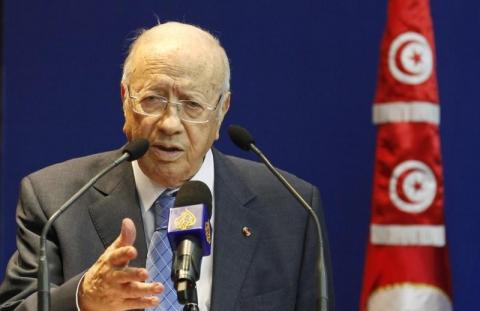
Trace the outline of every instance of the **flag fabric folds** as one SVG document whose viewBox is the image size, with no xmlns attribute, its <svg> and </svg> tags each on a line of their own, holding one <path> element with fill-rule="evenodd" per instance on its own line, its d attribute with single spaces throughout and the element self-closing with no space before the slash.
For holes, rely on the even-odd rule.
<svg viewBox="0 0 480 311">
<path fill-rule="evenodd" d="M 377 128 L 370 232 L 367 250 L 360 310 L 388 311 L 405 310 L 452 310 L 452 295 L 443 208 L 444 191 L 439 132 L 440 110 L 435 69 L 435 51 L 433 29 L 428 0 L 389 0 L 387 23 L 381 47 L 379 74 L 373 108 L 373 121 Z"/>
</svg>

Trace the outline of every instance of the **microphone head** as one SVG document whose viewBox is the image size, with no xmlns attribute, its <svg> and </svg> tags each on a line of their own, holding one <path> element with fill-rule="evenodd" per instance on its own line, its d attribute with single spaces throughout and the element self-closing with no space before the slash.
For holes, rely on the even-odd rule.
<svg viewBox="0 0 480 311">
<path fill-rule="evenodd" d="M 238 125 L 230 125 L 228 129 L 228 132 L 231 139 L 235 145 L 244 150 L 249 151 L 251 148 L 251 144 L 255 144 L 255 142 L 253 138 L 249 132 L 244 128 Z"/>
<path fill-rule="evenodd" d="M 200 181 L 188 181 L 183 185 L 180 188 L 176 196 L 175 203 L 175 207 L 179 207 L 191 205 L 204 204 L 207 206 L 208 218 L 212 217 L 211 216 L 212 206 L 212 195 L 207 185 Z"/>
<path fill-rule="evenodd" d="M 146 139 L 142 138 L 130 142 L 123 148 L 122 152 L 124 153 L 128 153 L 129 155 L 128 161 L 133 161 L 138 159 L 144 155 L 148 149 L 149 147 L 149 141 Z"/>
<path fill-rule="evenodd" d="M 180 242 L 185 239 L 189 239 L 201 248 L 202 256 L 207 256 L 211 254 L 212 231 L 209 220 L 211 216 L 212 195 L 207 185 L 200 181 L 187 181 L 179 190 L 176 196 L 174 208 L 170 208 L 168 221 L 167 234 L 172 249 L 176 250 Z M 175 264 L 175 271 L 178 266 Z"/>
</svg>

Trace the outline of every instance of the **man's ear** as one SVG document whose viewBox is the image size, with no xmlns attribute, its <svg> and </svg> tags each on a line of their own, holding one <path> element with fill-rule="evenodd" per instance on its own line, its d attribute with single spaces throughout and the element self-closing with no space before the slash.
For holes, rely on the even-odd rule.
<svg viewBox="0 0 480 311">
<path fill-rule="evenodd" d="M 231 92 L 229 92 L 225 95 L 225 99 L 223 101 L 223 105 L 221 106 L 221 110 L 217 117 L 217 129 L 216 136 L 215 140 L 218 140 L 220 135 L 221 134 L 219 134 L 222 122 L 230 107 L 231 97 Z"/>
<path fill-rule="evenodd" d="M 225 96 L 224 100 L 223 101 L 223 105 L 221 106 L 221 110 L 218 116 L 218 120 L 219 126 L 220 126 L 222 122 L 230 107 L 231 96 L 231 92 L 228 92 Z"/>
<path fill-rule="evenodd" d="M 124 84 L 122 83 L 124 82 L 121 82 L 120 87 L 120 93 L 122 101 L 123 102 L 125 97 L 126 89 Z"/>
<path fill-rule="evenodd" d="M 231 93 L 230 90 L 226 96 L 228 97 L 225 100 L 224 105 L 222 107 L 222 122 L 224 117 L 228 111 L 230 107 L 231 95 Z"/>
</svg>

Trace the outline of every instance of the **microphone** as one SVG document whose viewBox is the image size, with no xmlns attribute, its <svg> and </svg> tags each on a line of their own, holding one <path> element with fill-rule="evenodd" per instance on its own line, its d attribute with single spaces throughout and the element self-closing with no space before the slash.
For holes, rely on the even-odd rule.
<svg viewBox="0 0 480 311">
<path fill-rule="evenodd" d="M 202 257 L 210 255 L 211 250 L 212 232 L 210 221 L 212 206 L 212 195 L 207 185 L 200 181 L 187 181 L 180 189 L 176 195 L 175 206 L 170 210 L 167 233 L 171 246 L 174 251 L 174 257 L 172 265 L 172 279 L 177 293 L 178 301 L 186 306 L 184 310 L 198 310 L 198 305 L 196 289 L 196 283 L 200 276 L 200 270 Z"/>
<path fill-rule="evenodd" d="M 247 151 L 252 151 L 259 156 L 262 161 L 275 176 L 297 200 L 305 209 L 313 219 L 315 224 L 318 238 L 316 275 L 317 279 L 317 286 L 319 286 L 320 297 L 317 301 L 316 309 L 319 310 L 324 311 L 328 310 L 329 301 L 328 300 L 328 292 L 327 271 L 325 263 L 324 249 L 323 245 L 324 241 L 319 220 L 317 215 L 312 208 L 301 196 L 295 189 L 280 173 L 271 163 L 262 152 L 261 150 L 256 147 L 254 139 L 248 131 L 242 127 L 237 125 L 230 125 L 228 129 L 229 136 L 236 146 Z"/>
<path fill-rule="evenodd" d="M 123 148 L 122 155 L 113 162 L 94 177 L 71 197 L 50 217 L 45 225 L 44 225 L 40 239 L 40 245 L 38 267 L 38 310 L 43 311 L 47 311 L 51 309 L 50 296 L 50 289 L 49 278 L 48 261 L 46 247 L 46 237 L 49 230 L 54 221 L 64 212 L 82 195 L 100 178 L 117 166 L 127 160 L 129 161 L 133 161 L 143 156 L 149 148 L 149 142 L 145 139 L 138 139 L 138 140 L 130 142 Z"/>
</svg>

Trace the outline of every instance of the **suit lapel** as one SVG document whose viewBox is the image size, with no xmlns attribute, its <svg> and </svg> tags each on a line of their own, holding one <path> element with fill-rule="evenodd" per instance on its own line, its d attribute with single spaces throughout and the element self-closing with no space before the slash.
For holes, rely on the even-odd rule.
<svg viewBox="0 0 480 311">
<path fill-rule="evenodd" d="M 131 163 L 127 162 L 122 164 L 107 175 L 100 179 L 94 186 L 97 191 L 101 193 L 101 197 L 93 204 L 89 208 L 89 212 L 93 223 L 102 242 L 106 248 L 116 239 L 120 231 L 122 219 L 129 217 L 134 222 L 136 229 L 136 239 L 134 245 L 138 252 L 137 258 L 130 262 L 130 266 L 144 267 L 145 263 L 147 250 L 143 226 L 143 222 L 137 196 L 135 183 Z"/>
<path fill-rule="evenodd" d="M 212 310 L 234 310 L 246 274 L 252 258 L 256 243 L 261 232 L 261 224 L 264 218 L 253 207 L 255 199 L 255 195 L 240 178 L 241 174 L 222 154 L 214 150 L 215 168 L 215 217 L 214 240 L 214 258 L 212 300 Z M 253 233 L 247 238 L 242 232 L 242 227 L 249 227 Z"/>
<path fill-rule="evenodd" d="M 244 279 L 253 256 L 255 246 L 261 233 L 261 225 L 265 221 L 261 213 L 254 208 L 256 195 L 241 178 L 242 174 L 230 162 L 226 157 L 217 151 L 213 150 L 215 169 L 215 196 L 214 260 L 211 310 L 233 310 L 238 300 Z M 113 171 L 99 180 L 94 186 L 100 197 L 89 207 L 90 216 L 100 238 L 106 249 L 115 240 L 119 233 L 122 219 L 128 217 L 136 224 L 137 236 L 134 246 L 138 249 L 138 257 L 129 264 L 133 266 L 144 267 L 147 253 L 143 224 L 131 163 L 123 163 Z M 252 229 L 252 235 L 248 237 L 241 233 L 244 226 Z"/>
</svg>

